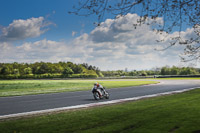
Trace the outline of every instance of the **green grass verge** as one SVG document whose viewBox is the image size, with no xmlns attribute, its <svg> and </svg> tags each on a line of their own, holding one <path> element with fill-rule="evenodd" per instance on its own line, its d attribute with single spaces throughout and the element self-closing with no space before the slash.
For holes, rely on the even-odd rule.
<svg viewBox="0 0 200 133">
<path fill-rule="evenodd" d="M 0 80 L 0 97 L 5 96 L 14 96 L 23 95 L 38 94 L 51 93 L 62 92 L 73 91 L 90 90 L 93 86 L 93 84 L 97 81 L 95 80 Z M 118 80 L 108 81 L 100 80 L 99 83 L 100 83 L 107 88 L 113 88 L 122 87 L 135 86 L 147 84 L 159 83 L 156 81 L 128 81 Z"/>
<path fill-rule="evenodd" d="M 12 132 L 20 133 L 18 132 L 25 133 L 23 132 L 32 133 L 49 133 L 58 132 L 62 133 L 71 132 L 81 132 L 85 133 L 92 132 L 90 133 L 97 132 L 117 132 L 127 132 L 127 133 L 131 132 L 138 133 L 136 132 L 147 133 L 161 133 L 175 132 L 179 133 L 200 132 L 200 105 L 199 107 L 200 99 L 200 89 L 196 89 L 185 93 L 152 98 L 137 101 L 114 105 L 108 106 L 85 109 L 74 111 L 70 111 L 57 114 L 46 115 L 29 118 L 23 118 L 16 120 L 11 120 L 0 122 L 0 131 L 3 133 L 14 133 Z"/>
<path fill-rule="evenodd" d="M 154 79 L 167 80 L 200 80 L 200 77 L 185 77 L 179 78 L 181 77 L 176 77 L 174 78 L 154 78 Z M 153 79 L 153 78 L 152 77 L 152 79 Z"/>
</svg>

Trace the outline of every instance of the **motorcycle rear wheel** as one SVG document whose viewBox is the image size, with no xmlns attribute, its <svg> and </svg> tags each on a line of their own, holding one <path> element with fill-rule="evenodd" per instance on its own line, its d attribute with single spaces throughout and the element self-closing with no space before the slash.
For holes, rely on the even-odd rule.
<svg viewBox="0 0 200 133">
<path fill-rule="evenodd" d="M 94 92 L 93 95 L 95 100 L 100 100 L 101 99 L 100 96 L 99 92 Z"/>
</svg>

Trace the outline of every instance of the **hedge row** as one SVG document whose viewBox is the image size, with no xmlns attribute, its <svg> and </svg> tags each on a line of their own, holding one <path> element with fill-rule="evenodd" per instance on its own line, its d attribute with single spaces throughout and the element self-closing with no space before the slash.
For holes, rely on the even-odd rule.
<svg viewBox="0 0 200 133">
<path fill-rule="evenodd" d="M 200 77 L 200 75 L 160 75 L 162 76 L 157 76 L 157 78 L 183 78 L 196 77 Z"/>
<path fill-rule="evenodd" d="M 97 78 L 99 76 L 96 74 L 73 74 L 69 77 L 74 78 Z"/>
<path fill-rule="evenodd" d="M 99 76 L 95 74 L 74 74 L 70 75 L 54 74 L 33 74 L 21 75 L 17 75 L 11 74 L 9 75 L 0 75 L 0 79 L 46 79 L 61 78 L 96 78 Z"/>
</svg>

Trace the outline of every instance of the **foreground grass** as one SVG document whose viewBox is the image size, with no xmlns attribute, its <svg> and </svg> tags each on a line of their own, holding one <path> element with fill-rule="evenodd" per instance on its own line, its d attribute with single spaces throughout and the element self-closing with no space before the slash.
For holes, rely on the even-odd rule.
<svg viewBox="0 0 200 133">
<path fill-rule="evenodd" d="M 93 86 L 93 84 L 97 81 L 95 80 L 0 80 L 0 96 L 14 96 L 21 95 L 36 94 L 51 93 L 60 92 L 73 91 L 90 90 Z M 155 81 L 122 81 L 104 81 L 102 80 L 98 82 L 100 83 L 107 88 L 113 88 L 122 87 L 135 86 L 147 84 L 159 83 Z"/>
<path fill-rule="evenodd" d="M 199 132 L 200 130 L 200 88 L 192 91 L 180 94 L 164 96 L 148 99 L 141 100 L 132 102 L 109 106 L 99 107 L 89 109 L 85 109 L 76 111 L 70 111 L 61 113 L 34 117 L 32 118 L 25 118 L 17 120 L 12 120 L 0 122 L 0 131 L 3 133 L 16 132 L 25 133 L 23 132 L 32 133 L 39 133 L 68 132 L 109 132 L 107 133 L 114 132 L 126 132 L 157 133 L 161 133 L 175 132 L 182 133 Z"/>
</svg>

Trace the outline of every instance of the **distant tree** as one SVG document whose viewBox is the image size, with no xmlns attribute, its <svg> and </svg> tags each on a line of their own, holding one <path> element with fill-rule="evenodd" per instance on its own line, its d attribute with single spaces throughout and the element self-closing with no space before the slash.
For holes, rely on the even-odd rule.
<svg viewBox="0 0 200 133">
<path fill-rule="evenodd" d="M 12 73 L 9 67 L 7 66 L 3 66 L 3 68 L 1 70 L 1 74 L 6 75 L 11 74 Z"/>
<path fill-rule="evenodd" d="M 40 66 L 38 67 L 37 72 L 39 74 L 44 74 L 49 72 L 48 69 L 48 65 L 47 64 L 42 62 Z"/>
<path fill-rule="evenodd" d="M 89 70 L 93 70 L 93 66 L 91 64 L 88 68 Z"/>
<path fill-rule="evenodd" d="M 140 76 L 147 76 L 147 73 L 145 71 L 141 71 L 140 74 Z"/>
<path fill-rule="evenodd" d="M 13 72 L 13 74 L 18 75 L 20 74 L 19 69 L 14 69 Z"/>
<path fill-rule="evenodd" d="M 125 72 L 122 70 L 117 70 L 118 75 L 121 76 L 125 76 Z"/>
<path fill-rule="evenodd" d="M 170 75 L 170 68 L 167 66 L 163 67 L 161 69 L 161 75 Z"/>
<path fill-rule="evenodd" d="M 199 67 L 196 71 L 200 74 L 200 69 Z"/>
<path fill-rule="evenodd" d="M 129 71 L 129 76 L 136 76 L 137 75 L 137 71 L 131 71 L 130 73 Z"/>
<path fill-rule="evenodd" d="M 32 69 L 29 67 L 24 69 L 24 74 L 32 74 Z"/>
<path fill-rule="evenodd" d="M 82 71 L 82 66 L 81 65 L 77 65 L 71 62 L 67 62 L 67 67 L 70 67 L 73 71 L 75 74 L 81 73 Z"/>
<path fill-rule="evenodd" d="M 75 74 L 76 73 L 79 74 L 77 73 L 82 73 L 83 70 L 82 65 L 76 65 L 73 70 Z"/>
<path fill-rule="evenodd" d="M 97 75 L 100 77 L 104 77 L 103 73 L 102 73 L 98 67 L 96 67 L 96 71 L 95 69 Z"/>
<path fill-rule="evenodd" d="M 87 69 L 89 68 L 89 65 L 86 63 L 84 63 L 81 65 Z"/>
<path fill-rule="evenodd" d="M 178 68 L 174 66 L 171 68 L 170 75 L 178 75 L 179 73 L 179 68 Z"/>
<path fill-rule="evenodd" d="M 70 67 L 66 67 L 65 69 L 64 67 L 64 70 L 62 74 L 68 76 L 74 73 L 72 69 Z"/>
<path fill-rule="evenodd" d="M 14 69 L 19 69 L 20 65 L 20 64 L 16 62 L 15 61 L 12 65 Z"/>
<path fill-rule="evenodd" d="M 50 69 L 50 73 L 62 73 L 65 67 L 67 67 L 66 64 L 66 63 L 63 65 L 59 63 L 55 63 L 50 65 L 52 66 L 48 69 Z"/>
<path fill-rule="evenodd" d="M 181 75 L 189 75 L 198 74 L 196 70 L 192 68 L 188 67 L 185 67 L 181 68 L 180 76 Z"/>
</svg>

